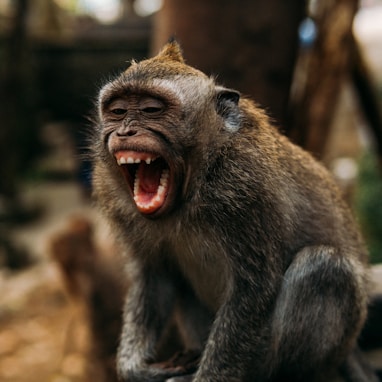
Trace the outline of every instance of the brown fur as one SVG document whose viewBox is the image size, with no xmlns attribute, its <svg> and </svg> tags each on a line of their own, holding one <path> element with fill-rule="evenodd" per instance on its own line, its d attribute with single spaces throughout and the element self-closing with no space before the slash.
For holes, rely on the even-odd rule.
<svg viewBox="0 0 382 382">
<path fill-rule="evenodd" d="M 181 367 L 162 368 L 149 364 L 155 360 L 155 348 L 174 310 L 184 337 L 185 347 L 202 352 L 202 357 L 195 375 L 186 377 L 195 381 L 329 381 L 341 370 L 341 366 L 356 346 L 356 339 L 365 319 L 367 301 L 366 252 L 357 228 L 336 186 L 327 171 L 308 154 L 291 143 L 270 124 L 265 114 L 251 101 L 242 97 L 235 91 L 216 85 L 214 80 L 185 64 L 177 44 L 172 41 L 156 57 L 133 65 L 100 91 L 99 117 L 94 146 L 94 189 L 98 204 L 110 221 L 117 237 L 125 251 L 129 278 L 133 281 L 126 302 L 118 365 L 121 379 L 131 381 L 159 381 L 191 371 Z M 170 169 L 171 185 L 164 206 L 152 213 L 142 213 L 134 203 L 128 184 L 113 156 L 119 149 L 153 153 L 164 158 Z M 115 119 L 115 106 L 121 103 L 124 115 Z M 147 102 L 159 108 L 144 109 Z"/>
</svg>

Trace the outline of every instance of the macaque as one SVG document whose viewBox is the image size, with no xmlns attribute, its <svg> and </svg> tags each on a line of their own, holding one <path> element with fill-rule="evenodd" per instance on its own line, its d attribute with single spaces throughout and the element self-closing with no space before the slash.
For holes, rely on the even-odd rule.
<svg viewBox="0 0 382 382">
<path fill-rule="evenodd" d="M 352 381 L 374 381 L 357 360 L 357 337 L 365 321 L 368 301 L 367 254 L 357 227 L 331 176 L 312 156 L 293 144 L 273 127 L 263 111 L 238 92 L 216 84 L 215 80 L 185 63 L 178 42 L 170 41 L 155 58 L 132 63 L 126 71 L 101 89 L 98 101 L 98 120 L 94 134 L 94 192 L 97 203 L 107 218 L 126 257 L 126 270 L 130 283 L 124 307 L 122 332 L 118 353 L 117 370 L 122 381 L 192 381 L 196 382 L 255 381 L 332 381 L 342 378 Z M 170 362 L 158 362 L 156 356 L 159 344 L 173 319 L 178 327 L 184 349 Z M 180 361 L 192 353 L 191 361 Z"/>
</svg>

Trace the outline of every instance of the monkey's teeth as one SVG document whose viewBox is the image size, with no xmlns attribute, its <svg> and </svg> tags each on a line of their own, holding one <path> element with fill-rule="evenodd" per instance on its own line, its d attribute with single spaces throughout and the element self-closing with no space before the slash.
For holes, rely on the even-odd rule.
<svg viewBox="0 0 382 382">
<path fill-rule="evenodd" d="M 161 176 L 160 180 L 160 184 L 157 191 L 157 198 L 163 195 L 167 189 L 168 186 L 169 170 L 163 170 Z"/>
<path fill-rule="evenodd" d="M 169 171 L 170 170 L 166 169 L 164 171 L 163 169 L 160 180 L 160 184 L 167 185 L 167 183 L 169 176 Z"/>
<path fill-rule="evenodd" d="M 145 159 L 138 158 L 128 157 L 121 156 L 121 157 L 117 159 L 117 161 L 118 165 L 129 164 L 138 164 L 142 162 L 143 161 L 148 165 L 149 165 L 155 161 L 158 157 L 148 157 Z"/>
</svg>

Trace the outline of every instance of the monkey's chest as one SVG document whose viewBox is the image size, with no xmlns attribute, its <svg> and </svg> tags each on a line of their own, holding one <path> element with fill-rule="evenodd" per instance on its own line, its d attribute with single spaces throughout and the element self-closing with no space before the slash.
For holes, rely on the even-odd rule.
<svg viewBox="0 0 382 382">
<path fill-rule="evenodd" d="M 181 272 L 189 283 L 199 300 L 203 303 L 210 309 L 215 312 L 219 309 L 225 296 L 230 280 L 226 265 L 219 258 L 214 250 L 210 250 L 207 254 L 204 247 L 198 245 L 186 246 L 183 241 L 183 245 L 177 246 L 175 256 Z"/>
</svg>

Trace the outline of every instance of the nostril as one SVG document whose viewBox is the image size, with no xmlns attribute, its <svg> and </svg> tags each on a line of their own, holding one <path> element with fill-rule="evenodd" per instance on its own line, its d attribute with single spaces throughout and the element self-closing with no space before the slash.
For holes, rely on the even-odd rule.
<svg viewBox="0 0 382 382">
<path fill-rule="evenodd" d="M 130 129 L 128 130 L 126 135 L 128 136 L 132 136 L 136 134 L 137 132 L 137 130 L 135 129 Z"/>
<path fill-rule="evenodd" d="M 121 137 L 126 136 L 133 136 L 137 134 L 137 129 L 133 128 L 125 128 L 117 130 L 116 134 Z"/>
</svg>

